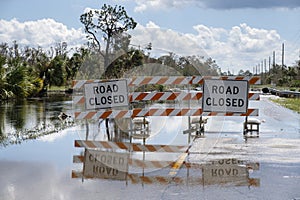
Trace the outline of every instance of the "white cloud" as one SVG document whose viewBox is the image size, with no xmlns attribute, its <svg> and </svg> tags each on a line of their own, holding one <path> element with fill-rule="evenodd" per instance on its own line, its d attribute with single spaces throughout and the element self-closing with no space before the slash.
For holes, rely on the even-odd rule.
<svg viewBox="0 0 300 200">
<path fill-rule="evenodd" d="M 195 1 L 193 0 L 150 0 L 152 1 L 146 0 L 135 0 L 135 1 L 137 5 L 134 10 L 136 12 L 140 12 L 144 11 L 148 9 L 164 9 L 168 8 L 177 7 L 175 8 L 181 7 L 184 5 L 190 4 L 190 3 Z"/>
<path fill-rule="evenodd" d="M 254 52 L 263 51 L 271 48 L 271 49 L 276 47 L 273 45 L 280 43 L 280 35 L 274 30 L 269 30 L 252 28 L 250 27 L 246 24 L 241 24 L 240 26 L 236 26 L 231 29 L 229 33 L 229 44 L 230 44 L 234 47 L 235 47 L 242 52 Z"/>
<path fill-rule="evenodd" d="M 33 21 L 20 22 L 16 19 L 13 19 L 9 21 L 4 20 L 0 20 L 0 43 L 10 43 L 16 40 L 18 44 L 23 45 L 28 45 L 32 47 L 41 46 L 39 47 L 47 48 L 61 42 L 67 42 L 69 47 L 73 47 L 78 46 L 85 43 L 85 35 L 81 29 L 73 29 L 75 28 L 70 29 L 65 25 L 61 23 L 57 22 L 52 19 L 44 19 Z"/>
<path fill-rule="evenodd" d="M 173 52 L 179 55 L 201 55 L 206 54 L 200 46 L 196 42 L 195 38 L 189 34 L 183 34 L 170 29 L 163 29 L 161 28 L 153 22 L 149 22 L 145 27 L 139 24 L 135 30 L 131 32 L 132 36 L 132 44 L 138 44 L 142 46 L 147 44 L 150 42 L 152 43 L 153 49 L 151 52 L 152 55 L 159 56 L 167 54 L 170 52 Z"/>
<path fill-rule="evenodd" d="M 252 71 L 253 67 L 264 59 L 268 59 L 269 56 L 271 56 L 273 51 L 280 52 L 282 41 L 279 34 L 275 30 L 259 29 L 251 27 L 246 24 L 242 24 L 235 26 L 228 30 L 221 28 L 208 27 L 200 24 L 193 27 L 196 32 L 195 34 L 187 33 L 186 34 L 180 33 L 170 29 L 163 29 L 161 28 L 153 22 L 149 22 L 146 26 L 138 25 L 136 29 L 132 33 L 132 43 L 143 46 L 150 42 L 151 42 L 153 48 L 151 52 L 152 56 L 154 55 L 161 56 L 161 54 L 168 54 L 169 52 L 173 52 L 178 55 L 196 55 L 210 57 L 217 61 L 217 63 L 223 70 L 227 70 L 228 68 L 237 72 L 241 69 L 246 70 L 248 69 Z M 291 62 L 286 64 L 291 65 L 297 57 L 292 58 L 291 56 L 296 54 L 286 55 L 286 60 Z"/>
</svg>

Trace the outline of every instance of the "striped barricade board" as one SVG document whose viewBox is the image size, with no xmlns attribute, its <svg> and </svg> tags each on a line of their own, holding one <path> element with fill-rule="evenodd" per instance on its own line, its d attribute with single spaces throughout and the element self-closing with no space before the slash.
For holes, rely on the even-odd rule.
<svg viewBox="0 0 300 200">
<path fill-rule="evenodd" d="M 247 76 L 138 76 L 140 77 L 135 77 L 127 79 L 127 83 L 129 87 L 136 86 L 140 86 L 148 84 L 172 85 L 176 85 L 197 84 L 203 84 L 203 83 L 205 79 L 222 80 L 247 80 L 252 85 L 261 83 L 260 78 L 259 76 L 251 76 L 253 77 Z M 93 83 L 107 81 L 111 81 L 109 80 L 74 80 L 73 83 L 73 89 L 75 90 L 82 89 L 85 83 Z"/>
<path fill-rule="evenodd" d="M 201 116 L 199 115 L 206 116 L 258 116 L 260 110 L 256 109 L 249 109 L 248 108 L 247 113 L 239 113 L 227 112 L 223 113 L 219 112 L 205 112 L 200 108 L 143 108 L 145 109 L 139 108 L 135 108 L 137 109 L 129 110 L 107 110 L 91 111 L 75 112 L 75 119 L 81 120 L 82 119 L 92 119 L 94 120 L 110 118 L 129 118 L 149 116 Z"/>
</svg>

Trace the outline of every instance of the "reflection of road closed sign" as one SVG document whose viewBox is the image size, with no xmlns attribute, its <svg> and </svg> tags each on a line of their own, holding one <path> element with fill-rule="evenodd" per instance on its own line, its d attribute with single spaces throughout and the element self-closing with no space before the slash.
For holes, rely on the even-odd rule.
<svg viewBox="0 0 300 200">
<path fill-rule="evenodd" d="M 203 95 L 202 104 L 204 112 L 224 112 L 243 113 L 247 113 L 248 103 L 248 81 L 244 80 L 204 80 L 203 89 Z"/>
<path fill-rule="evenodd" d="M 126 178 L 126 174 L 128 170 L 128 154 L 125 153 L 107 152 L 96 150 L 87 150 L 84 165 L 84 169 L 83 173 L 85 177 L 99 178 L 110 179 L 123 180 Z"/>
<path fill-rule="evenodd" d="M 210 164 L 205 165 L 203 168 L 202 174 L 203 178 L 205 184 L 214 184 L 231 183 L 238 182 L 242 185 L 247 185 L 248 183 L 248 176 L 247 169 L 245 166 L 241 165 L 242 162 L 238 160 L 234 159 L 220 159 L 222 160 L 215 161 Z"/>
<path fill-rule="evenodd" d="M 95 83 L 86 83 L 84 86 L 84 90 L 86 109 L 99 109 L 116 107 L 123 106 L 127 106 L 128 104 L 128 97 L 127 84 L 126 80 L 118 80 L 116 81 L 99 82 Z"/>
</svg>

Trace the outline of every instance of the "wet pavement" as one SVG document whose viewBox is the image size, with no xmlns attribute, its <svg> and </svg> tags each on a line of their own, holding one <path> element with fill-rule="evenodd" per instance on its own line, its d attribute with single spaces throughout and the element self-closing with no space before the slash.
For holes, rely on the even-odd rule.
<svg viewBox="0 0 300 200">
<path fill-rule="evenodd" d="M 119 161 L 109 161 L 110 156 L 117 158 L 112 154 L 106 154 L 105 161 L 119 170 L 109 171 L 111 169 L 99 164 L 93 156 L 94 152 L 74 146 L 74 140 L 85 140 L 87 130 L 85 124 L 80 124 L 39 138 L 35 140 L 27 140 L 19 144 L 5 146 L 0 148 L 0 199 L 6 200 L 17 199 L 31 200 L 38 199 L 59 199 L 63 200 L 76 199 L 207 199 L 289 199 L 300 199 L 300 115 L 294 112 L 277 105 L 268 100 L 269 96 L 262 96 L 260 101 L 250 102 L 250 107 L 259 108 L 260 113 L 257 118 L 262 121 L 259 137 L 250 137 L 246 139 L 243 136 L 243 127 L 244 117 L 209 117 L 205 129 L 205 136 L 194 138 L 188 155 L 183 152 L 179 153 L 153 152 L 149 153 L 137 152 L 128 153 L 123 157 L 126 151 L 119 150 Z M 182 132 L 188 128 L 187 117 L 150 117 L 150 124 L 151 133 L 145 144 L 165 144 L 177 146 L 181 145 L 188 146 L 188 136 Z M 89 126 L 89 139 L 107 140 L 103 125 L 94 124 Z M 104 173 L 110 175 L 111 179 L 96 178 L 92 176 L 81 177 L 80 172 L 88 171 L 90 165 L 93 172 Z M 130 164 L 125 174 L 121 171 L 124 163 Z M 147 167 L 143 165 L 146 161 L 153 164 Z M 180 156 L 186 162 L 180 162 Z M 97 158 L 101 159 L 100 154 L 96 154 Z M 141 143 L 141 139 L 133 141 Z M 71 112 L 71 106 L 66 112 Z M 162 165 L 155 165 L 160 161 Z"/>
</svg>

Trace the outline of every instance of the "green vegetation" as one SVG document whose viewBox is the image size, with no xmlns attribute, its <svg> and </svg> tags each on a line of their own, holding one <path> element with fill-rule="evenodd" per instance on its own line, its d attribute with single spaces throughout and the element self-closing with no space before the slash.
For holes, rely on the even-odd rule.
<svg viewBox="0 0 300 200">
<path fill-rule="evenodd" d="M 300 113 L 300 98 L 282 98 L 272 99 L 274 98 L 270 99 L 274 102 L 287 108 L 295 111 L 299 113 Z"/>
<path fill-rule="evenodd" d="M 69 57 L 67 55 L 67 43 L 61 43 L 57 44 L 51 53 L 45 51 L 41 48 L 19 47 L 16 40 L 11 47 L 6 43 L 0 44 L 0 100 L 14 98 L 22 98 L 40 96 L 44 95 L 47 89 L 52 86 L 64 86 L 70 84 L 70 81 L 75 77 L 78 70 L 78 67 L 83 60 L 88 51 L 87 49 L 77 49 L 73 55 Z"/>
</svg>

